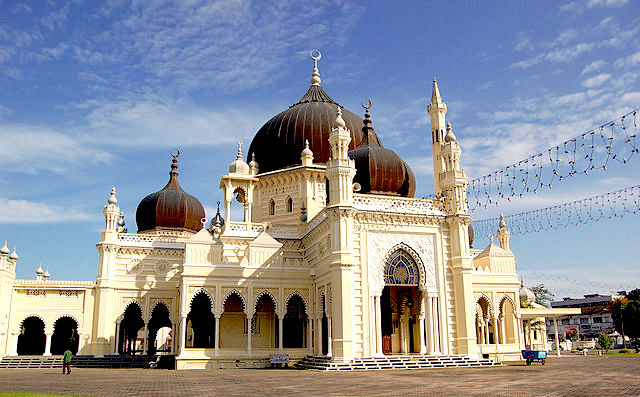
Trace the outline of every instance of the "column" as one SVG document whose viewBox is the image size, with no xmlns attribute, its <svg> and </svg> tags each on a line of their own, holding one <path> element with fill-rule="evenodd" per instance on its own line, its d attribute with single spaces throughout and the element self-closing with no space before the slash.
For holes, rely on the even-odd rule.
<svg viewBox="0 0 640 397">
<path fill-rule="evenodd" d="M 383 356 L 382 345 L 381 319 L 381 296 L 375 296 L 375 307 L 376 319 L 375 317 L 376 325 L 375 323 L 376 329 L 376 352 L 378 356 Z"/>
<path fill-rule="evenodd" d="M 278 316 L 278 325 L 279 323 L 278 332 L 278 338 L 279 346 L 278 346 L 280 354 L 281 353 L 283 353 L 283 316 Z"/>
<path fill-rule="evenodd" d="M 309 317 L 307 317 L 307 341 L 309 353 L 311 355 L 313 354 L 312 337 L 312 330 L 313 320 Z"/>
<path fill-rule="evenodd" d="M 51 338 L 54 330 L 48 329 L 46 330 L 45 331 L 46 339 L 44 356 L 51 356 L 50 348 L 51 346 Z"/>
<path fill-rule="evenodd" d="M 116 322 L 116 328 L 115 341 L 115 345 L 114 354 L 119 354 L 119 345 L 120 339 L 119 341 L 120 334 L 120 330 L 121 322 L 117 321 L 119 322 Z"/>
<path fill-rule="evenodd" d="M 9 355 L 12 356 L 16 356 L 18 355 L 17 350 L 18 339 L 19 331 L 13 331 L 15 332 L 11 332 L 10 351 Z"/>
<path fill-rule="evenodd" d="M 425 336 L 424 332 L 425 328 L 426 304 L 426 291 L 423 291 L 421 306 L 421 312 L 418 318 L 420 338 L 420 351 L 419 349 L 420 354 L 425 354 L 426 352 Z"/>
<path fill-rule="evenodd" d="M 219 343 L 220 339 L 219 335 L 220 323 L 220 315 L 214 315 L 215 319 L 215 331 L 214 350 L 215 348 L 214 355 L 217 357 L 219 354 Z"/>
<path fill-rule="evenodd" d="M 247 352 L 250 357 L 252 353 L 251 338 L 252 340 L 252 323 L 253 315 L 249 316 L 248 314 L 247 317 Z"/>
<path fill-rule="evenodd" d="M 322 318 L 323 317 L 319 316 L 316 319 L 316 326 L 317 324 L 316 331 L 316 339 L 317 343 L 316 344 L 316 353 L 318 356 L 322 355 Z"/>
<path fill-rule="evenodd" d="M 333 343 L 332 334 L 332 317 L 328 317 L 328 345 L 327 354 L 328 356 L 332 356 L 332 347 Z"/>
<path fill-rule="evenodd" d="M 506 344 L 508 343 L 507 338 L 505 323 L 505 316 L 503 313 L 500 318 L 501 339 L 501 343 Z"/>
<path fill-rule="evenodd" d="M 404 315 L 400 315 L 399 329 L 400 345 L 401 349 L 401 353 L 406 353 L 406 343 L 405 339 L 408 335 L 407 334 L 405 324 L 405 319 Z"/>
<path fill-rule="evenodd" d="M 176 324 L 172 324 L 172 328 L 171 337 L 172 337 L 171 342 L 171 348 L 170 352 L 171 354 L 175 354 L 176 350 L 175 350 L 177 338 L 176 337 L 177 330 L 177 326 Z"/>
<path fill-rule="evenodd" d="M 435 351 L 434 346 L 433 320 L 433 316 L 432 303 L 433 297 L 427 297 L 427 306 L 428 312 L 426 313 L 427 327 L 427 346 L 429 354 L 434 354 Z"/>
<path fill-rule="evenodd" d="M 490 344 L 490 340 L 489 335 L 490 337 L 489 328 L 489 318 L 485 318 L 484 321 L 484 330 L 485 334 L 484 343 L 486 344 Z"/>
<path fill-rule="evenodd" d="M 185 351 L 186 341 L 186 327 L 187 317 L 185 316 L 181 316 L 180 329 L 180 338 L 174 340 L 174 343 L 179 340 L 179 356 L 183 356 Z"/>
<path fill-rule="evenodd" d="M 485 339 L 484 324 L 484 320 L 481 318 L 479 318 L 480 337 L 480 344 L 485 344 Z"/>
<path fill-rule="evenodd" d="M 147 353 L 147 345 L 148 327 L 148 323 L 145 322 L 144 326 L 143 345 L 143 355 L 146 355 Z"/>
<path fill-rule="evenodd" d="M 557 318 L 555 317 L 553 317 L 553 319 L 555 334 L 556 353 L 557 356 L 561 356 L 559 344 L 559 338 L 557 322 Z"/>
<path fill-rule="evenodd" d="M 83 334 L 82 330 L 78 329 L 77 331 L 78 335 L 78 350 L 77 354 L 81 354 L 82 349 L 84 346 L 83 339 Z"/>
<path fill-rule="evenodd" d="M 434 329 L 435 351 L 438 353 L 443 353 L 441 346 L 440 323 L 439 313 L 438 306 L 438 298 L 434 297 L 432 301 L 433 303 L 434 325 Z"/>
</svg>

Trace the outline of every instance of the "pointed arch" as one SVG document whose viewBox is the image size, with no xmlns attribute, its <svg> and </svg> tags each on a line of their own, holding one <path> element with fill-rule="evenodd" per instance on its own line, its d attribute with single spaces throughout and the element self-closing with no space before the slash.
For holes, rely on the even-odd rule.
<svg viewBox="0 0 640 397">
<path fill-rule="evenodd" d="M 480 314 L 485 315 L 484 311 L 483 309 L 481 313 L 478 313 L 478 308 L 482 309 L 482 301 L 486 302 L 487 311 L 486 316 L 491 317 L 493 317 L 493 311 L 491 298 L 484 293 L 481 293 L 479 297 L 476 300 L 476 314 Z"/>
<path fill-rule="evenodd" d="M 70 314 L 63 314 L 59 316 L 54 320 L 53 324 L 55 327 L 55 323 L 62 318 L 69 318 L 75 322 L 79 330 L 80 328 L 81 330 L 81 323 L 74 315 Z"/>
<path fill-rule="evenodd" d="M 275 297 L 269 290 L 265 289 L 260 292 L 260 293 L 256 295 L 256 297 L 253 302 L 253 306 L 254 310 L 259 301 L 262 296 L 267 295 L 271 298 L 274 303 L 274 309 L 275 313 L 278 313 L 279 305 L 278 301 Z"/>
<path fill-rule="evenodd" d="M 189 308 L 191 308 L 196 297 L 201 293 L 207 296 L 210 302 L 211 311 L 214 312 L 214 299 L 212 295 L 206 289 L 202 288 L 198 289 L 200 290 L 195 291 L 195 292 L 191 297 L 190 301 Z"/>
<path fill-rule="evenodd" d="M 506 300 L 510 302 L 512 306 L 512 310 L 514 315 L 517 315 L 517 307 L 513 299 L 510 295 L 506 293 L 502 295 L 498 301 L 499 301 L 498 312 L 502 312 L 504 301 Z"/>
<path fill-rule="evenodd" d="M 270 199 L 268 205 L 268 213 L 270 216 L 274 216 L 276 213 L 276 208 L 275 201 L 272 199 Z"/>
<path fill-rule="evenodd" d="M 34 314 L 31 314 L 25 315 L 19 323 L 19 330 L 23 325 L 24 321 L 30 318 L 34 318 L 33 317 L 37 318 L 41 320 L 44 326 L 44 329 L 47 329 L 47 323 L 41 315 L 33 313 Z"/>
<path fill-rule="evenodd" d="M 288 213 L 292 213 L 293 211 L 293 200 L 291 196 L 290 195 L 285 199 L 286 206 L 285 206 L 287 214 Z"/>
<path fill-rule="evenodd" d="M 151 318 L 156 307 L 161 304 L 165 306 L 169 314 L 169 318 L 173 323 L 173 318 L 170 306 L 164 299 L 160 299 L 160 300 L 154 302 L 151 308 L 150 307 L 150 312 L 149 317 Z"/>
<path fill-rule="evenodd" d="M 305 313 L 308 317 L 310 315 L 309 310 L 307 302 L 303 295 L 296 289 L 295 291 L 291 292 L 285 300 L 284 307 L 283 305 L 284 311 L 286 314 L 286 309 L 288 306 L 290 299 L 295 295 L 297 295 L 301 300 L 304 306 Z"/>
<path fill-rule="evenodd" d="M 123 309 L 120 314 L 124 314 L 131 305 L 134 304 L 138 307 L 142 316 L 144 316 L 144 310 L 142 305 L 137 299 L 133 298 L 129 299 L 124 305 Z"/>
<path fill-rule="evenodd" d="M 243 306 L 243 311 L 247 312 L 247 303 L 246 299 L 242 293 L 235 288 L 233 288 L 226 293 L 222 300 L 222 304 L 221 306 L 223 313 L 224 311 L 224 307 L 226 302 L 231 295 L 236 294 L 238 295 L 242 302 Z"/>
<path fill-rule="evenodd" d="M 386 254 L 382 263 L 381 281 L 381 285 L 385 285 L 387 280 L 387 270 L 390 263 L 394 260 L 396 256 L 404 254 L 409 260 L 415 264 L 415 268 L 417 271 L 417 280 L 416 284 L 420 289 L 424 289 L 426 285 L 426 273 L 423 261 L 420 256 L 412 247 L 405 243 L 401 242 L 392 247 Z"/>
</svg>

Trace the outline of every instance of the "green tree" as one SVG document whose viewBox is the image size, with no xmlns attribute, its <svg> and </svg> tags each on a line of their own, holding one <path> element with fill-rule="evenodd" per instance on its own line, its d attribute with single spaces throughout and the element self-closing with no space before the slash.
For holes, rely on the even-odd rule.
<svg viewBox="0 0 640 397">
<path fill-rule="evenodd" d="M 608 335 L 609 334 L 600 334 L 598 338 L 598 345 L 607 352 L 612 348 L 614 343 L 614 339 L 613 337 Z"/>
<path fill-rule="evenodd" d="M 615 328 L 620 334 L 628 336 L 633 339 L 637 339 L 640 338 L 640 289 L 634 289 L 622 298 L 614 299 L 610 306 L 610 307 Z"/>
<path fill-rule="evenodd" d="M 544 284 L 539 284 L 529 289 L 535 294 L 535 302 L 541 305 L 548 307 L 550 302 L 556 296 L 546 288 Z"/>
</svg>

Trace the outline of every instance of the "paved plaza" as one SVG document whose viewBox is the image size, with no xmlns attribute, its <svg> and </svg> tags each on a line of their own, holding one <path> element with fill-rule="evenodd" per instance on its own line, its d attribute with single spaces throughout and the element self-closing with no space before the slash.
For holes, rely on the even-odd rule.
<svg viewBox="0 0 640 397">
<path fill-rule="evenodd" d="M 202 370 L 180 371 L 129 369 L 74 369 L 71 375 L 62 375 L 58 369 L 0 369 L 0 391 L 13 392 L 55 393 L 82 396 L 327 396 L 472 395 L 505 396 L 640 396 L 640 357 L 581 356 L 549 358 L 546 367 L 535 363 L 531 366 L 513 364 L 500 367 L 418 370 L 362 371 L 333 373 L 288 369 L 242 370 Z"/>
</svg>

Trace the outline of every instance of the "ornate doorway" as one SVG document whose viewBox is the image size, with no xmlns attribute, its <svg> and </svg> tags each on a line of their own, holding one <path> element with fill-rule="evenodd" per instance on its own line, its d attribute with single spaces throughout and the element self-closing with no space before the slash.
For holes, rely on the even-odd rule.
<svg viewBox="0 0 640 397">
<path fill-rule="evenodd" d="M 419 304 L 422 295 L 418 288 L 419 282 L 419 272 L 417 264 L 411 255 L 403 249 L 397 249 L 390 256 L 385 266 L 384 277 L 385 285 L 380 299 L 381 315 L 382 353 L 389 354 L 419 352 L 420 348 L 414 341 L 420 340 L 418 327 L 414 326 L 417 322 L 420 309 Z"/>
</svg>

